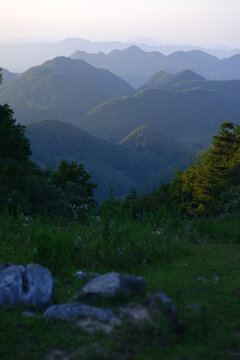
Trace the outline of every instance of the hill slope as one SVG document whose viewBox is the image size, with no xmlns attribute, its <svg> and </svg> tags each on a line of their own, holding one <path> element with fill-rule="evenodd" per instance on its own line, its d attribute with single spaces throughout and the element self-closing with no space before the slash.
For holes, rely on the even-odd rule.
<svg viewBox="0 0 240 360">
<path fill-rule="evenodd" d="M 100 137 L 103 137 L 115 142 L 119 142 L 131 132 L 140 126 L 147 125 L 162 132 L 164 134 L 172 137 L 176 140 L 195 141 L 199 140 L 208 142 L 213 134 L 217 131 L 221 123 L 225 121 L 231 121 L 238 122 L 240 115 L 240 102 L 236 99 L 224 96 L 216 92 L 199 89 L 181 92 L 173 92 L 156 89 L 149 89 L 139 92 L 133 96 L 120 99 L 114 99 L 98 106 L 83 117 L 78 124 L 82 129 Z"/>
<path fill-rule="evenodd" d="M 172 74 L 162 71 L 160 71 L 154 74 L 140 89 L 156 88 L 174 91 L 179 91 L 199 88 L 207 90 L 213 90 L 227 96 L 231 96 L 240 99 L 240 80 L 206 80 L 198 74 L 189 70 L 185 70 L 176 74 Z"/>
<path fill-rule="evenodd" d="M 200 82 L 206 80 L 201 76 L 191 70 L 183 70 L 183 71 L 176 74 L 170 74 L 166 72 L 162 71 L 160 71 L 154 74 L 140 89 L 153 88 L 163 88 L 161 89 L 167 88 L 176 83 L 186 82 L 191 81 L 196 81 Z"/>
<path fill-rule="evenodd" d="M 83 163 L 87 171 L 92 175 L 93 181 L 99 185 L 97 192 L 97 196 L 100 200 L 109 195 L 111 185 L 114 189 L 115 195 L 122 195 L 128 193 L 133 186 L 137 187 L 141 186 L 157 172 L 152 169 L 142 162 L 140 157 L 131 153 L 119 145 L 113 144 L 105 140 L 97 138 L 86 133 L 73 125 L 64 123 L 56 120 L 48 120 L 28 125 L 25 134 L 30 140 L 32 152 L 32 159 L 42 166 L 56 167 L 60 160 L 65 159 L 69 161 L 76 161 L 79 163 Z"/>
<path fill-rule="evenodd" d="M 218 92 L 227 96 L 231 96 L 240 99 L 240 80 L 215 81 L 214 80 L 210 81 L 190 81 L 182 82 L 171 84 L 168 87 L 169 90 L 178 91 L 180 91 L 188 89 L 201 88 L 207 90 L 213 90 Z"/>
<path fill-rule="evenodd" d="M 159 131 L 148 126 L 143 125 L 133 131 L 120 142 L 120 145 L 130 150 L 136 151 L 140 153 L 148 152 L 160 156 L 168 154 L 174 152 L 176 153 L 177 149 L 177 145 L 175 141 L 169 137 L 165 136 Z"/>
<path fill-rule="evenodd" d="M 132 88 L 126 83 L 108 71 L 95 68 L 81 60 L 74 60 L 64 57 L 60 57 L 47 62 L 40 66 L 31 68 L 27 71 L 17 80 L 9 85 L 0 92 L 0 103 L 8 103 L 14 110 L 18 120 L 24 124 L 49 118 L 57 118 L 61 120 L 73 121 L 74 117 L 78 117 L 88 111 L 95 106 L 113 97 L 128 95 L 132 93 Z"/>
<path fill-rule="evenodd" d="M 21 74 L 13 73 L 11 72 L 6 69 L 2 68 L 2 70 L 0 67 L 0 69 L 2 76 L 3 79 L 2 86 L 5 86 L 16 80 L 17 80 L 20 75 Z"/>
</svg>

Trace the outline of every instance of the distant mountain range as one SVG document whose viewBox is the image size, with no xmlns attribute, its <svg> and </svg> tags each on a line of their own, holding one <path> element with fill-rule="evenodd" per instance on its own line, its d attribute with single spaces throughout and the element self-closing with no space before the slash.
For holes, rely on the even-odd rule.
<svg viewBox="0 0 240 360">
<path fill-rule="evenodd" d="M 83 51 L 78 51 L 72 54 L 70 58 L 77 59 L 81 59 L 96 67 L 107 69 L 123 79 L 136 88 L 142 86 L 156 71 L 165 71 L 173 74 L 186 69 L 196 72 L 207 79 L 223 80 L 232 79 L 240 79 L 240 55 L 236 55 L 226 59 L 220 60 L 216 57 L 200 51 L 194 50 L 188 52 L 178 51 L 167 56 L 157 52 L 146 52 L 135 46 L 132 46 L 123 50 L 115 50 L 106 55 L 102 52 L 97 54 L 90 54 Z"/>
<path fill-rule="evenodd" d="M 161 52 L 166 55 L 178 51 L 200 50 L 220 58 L 226 58 L 240 53 L 240 49 L 208 49 L 192 46 L 161 45 L 144 43 L 144 38 L 139 43 L 139 39 L 133 40 L 128 42 L 112 41 L 99 42 L 86 40 L 81 38 L 69 38 L 56 43 L 39 42 L 25 43 L 22 44 L 0 45 L 0 66 L 9 69 L 14 72 L 22 72 L 33 66 L 39 65 L 45 61 L 60 56 L 69 56 L 74 52 L 78 50 L 94 53 L 103 52 L 108 53 L 116 49 L 122 50 L 132 45 L 136 45 L 145 51 L 156 51 Z M 159 68 L 154 71 L 160 70 Z"/>
<path fill-rule="evenodd" d="M 14 109 L 17 120 L 25 124 L 50 118 L 72 122 L 97 105 L 111 98 L 132 94 L 134 90 L 126 82 L 106 70 L 97 69 L 81 60 L 74 60 L 64 57 L 58 57 L 39 66 L 31 68 L 20 76 L 17 80 L 2 88 L 0 92 L 0 103 L 7 103 Z"/>
<path fill-rule="evenodd" d="M 201 76 L 191 70 L 185 70 L 179 73 L 171 74 L 164 72 L 158 72 L 151 77 L 143 87 L 147 88 L 133 95 L 135 90 L 123 80 L 106 70 L 95 68 L 82 60 L 63 57 L 58 57 L 41 65 L 30 69 L 24 73 L 16 80 L 0 90 L 0 103 L 7 103 L 14 109 L 17 120 L 24 124 L 50 119 L 54 119 L 74 124 L 83 130 L 101 138 L 105 138 L 113 142 L 118 143 L 141 126 L 148 126 L 134 134 L 139 136 L 142 131 L 145 138 L 149 137 L 150 128 L 159 131 L 164 137 L 169 136 L 175 141 L 181 141 L 185 144 L 194 144 L 191 149 L 198 150 L 208 145 L 213 134 L 217 132 L 222 122 L 227 121 L 239 122 L 240 114 L 240 80 L 228 81 L 207 81 Z M 207 55 L 210 61 L 213 56 Z M 142 51 L 136 48 L 137 53 Z M 133 48 L 126 50 L 131 52 Z"/>
<path fill-rule="evenodd" d="M 193 161 L 196 151 L 204 149 L 210 144 L 212 135 L 216 133 L 224 121 L 240 122 L 240 80 L 218 81 L 207 80 L 202 76 L 189 69 L 172 74 L 165 71 L 159 71 L 151 76 L 137 93 L 129 84 L 109 71 L 95 68 L 83 60 L 64 57 L 58 57 L 30 69 L 20 75 L 4 71 L 3 75 L 9 83 L 0 88 L 0 103 L 8 103 L 14 110 L 17 121 L 28 125 L 26 133 L 30 139 L 34 159 L 42 166 L 56 167 L 61 159 L 83 163 L 99 187 L 97 194 L 99 200 L 106 198 L 109 194 L 111 185 L 115 188 L 115 196 L 125 196 L 133 187 L 144 190 L 160 184 L 161 180 L 168 180 L 173 176 L 175 167 L 183 168 Z M 201 63 L 202 59 L 209 65 L 217 60 L 210 55 L 192 52 L 189 57 L 188 53 L 174 54 L 179 60 L 178 64 L 195 59 L 195 63 Z M 146 55 L 142 50 L 132 47 L 123 51 L 115 51 L 112 57 L 124 56 L 134 53 Z M 144 63 L 136 62 L 136 68 L 139 72 Z M 150 64 L 156 54 L 148 53 Z M 161 59 L 166 57 L 160 54 Z"/>
<path fill-rule="evenodd" d="M 206 80 L 202 77 L 190 70 L 185 70 L 181 72 L 176 74 L 170 74 L 164 71 L 160 71 L 154 74 L 139 90 L 152 88 L 156 88 L 174 91 L 180 91 L 199 88 L 207 90 L 212 90 L 227 96 L 235 97 L 240 100 L 240 80 L 214 81 Z"/>
</svg>

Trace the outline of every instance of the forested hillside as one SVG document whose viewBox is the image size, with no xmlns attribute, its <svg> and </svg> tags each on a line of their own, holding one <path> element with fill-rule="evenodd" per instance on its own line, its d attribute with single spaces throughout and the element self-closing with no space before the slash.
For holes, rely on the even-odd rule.
<svg viewBox="0 0 240 360">
<path fill-rule="evenodd" d="M 114 142 L 119 142 L 131 132 L 140 126 L 147 125 L 162 132 L 165 135 L 172 137 L 175 141 L 179 140 L 187 142 L 199 142 L 197 149 L 203 149 L 210 141 L 211 137 L 225 120 L 234 121 L 239 122 L 240 107 L 240 103 L 238 99 L 227 97 L 215 91 L 209 91 L 201 89 L 196 89 L 180 92 L 173 92 L 156 89 L 148 89 L 137 93 L 133 96 L 120 99 L 114 99 L 100 105 L 91 111 L 86 115 L 77 123 L 79 127 L 97 136 L 107 138 Z"/>
<path fill-rule="evenodd" d="M 119 78 L 107 71 L 96 69 L 83 61 L 60 57 L 47 62 L 40 66 L 32 68 L 22 74 L 20 78 L 1 90 L 0 95 L 0 103 L 7 103 L 13 107 L 18 121 L 25 124 L 50 118 L 53 118 L 70 122 L 79 117 L 97 105 L 111 98 L 126 95 L 132 94 L 133 90 L 129 85 Z"/>
<path fill-rule="evenodd" d="M 5 86 L 16 80 L 17 80 L 20 75 L 21 74 L 13 73 L 11 72 L 6 69 L 1 69 L 2 76 L 3 80 L 2 82 L 2 86 Z"/>
<path fill-rule="evenodd" d="M 94 182 L 98 184 L 98 188 L 96 194 L 98 200 L 103 200 L 109 196 L 111 186 L 114 190 L 115 196 L 126 195 L 133 187 L 144 189 L 147 182 L 154 176 L 158 174 L 165 174 L 167 168 L 172 165 L 191 152 L 191 149 L 183 148 L 174 143 L 171 139 L 167 139 L 157 132 L 152 129 L 145 128 L 139 129 L 138 133 L 141 134 L 141 142 L 145 147 L 139 152 L 138 145 L 131 135 L 131 147 L 127 138 L 120 145 L 111 143 L 106 140 L 100 139 L 91 135 L 72 125 L 55 120 L 49 120 L 29 125 L 26 129 L 26 134 L 30 141 L 32 152 L 32 159 L 38 163 L 41 167 L 47 167 L 56 168 L 62 159 L 84 164 L 85 168 L 92 176 Z"/>
<path fill-rule="evenodd" d="M 177 83 L 188 82 L 197 82 L 201 85 L 201 82 L 205 80 L 203 77 L 194 72 L 190 70 L 182 70 L 184 71 L 175 74 L 171 74 L 164 71 L 159 71 L 154 74 L 153 75 L 145 84 L 141 86 L 139 90 L 145 89 L 148 88 L 156 88 L 169 89 Z"/>
</svg>

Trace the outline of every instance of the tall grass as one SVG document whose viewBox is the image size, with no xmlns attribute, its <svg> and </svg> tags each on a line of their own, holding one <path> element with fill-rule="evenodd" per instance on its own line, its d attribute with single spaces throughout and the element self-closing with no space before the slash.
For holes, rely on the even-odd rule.
<svg viewBox="0 0 240 360">
<path fill-rule="evenodd" d="M 22 263 L 37 262 L 47 267 L 54 273 L 73 271 L 73 269 L 97 270 L 107 271 L 113 270 L 122 272 L 137 271 L 140 266 L 159 260 L 169 260 L 174 257 L 179 256 L 184 247 L 178 233 L 179 229 L 182 225 L 180 218 L 173 215 L 163 209 L 140 222 L 132 219 L 127 211 L 120 211 L 115 214 L 105 212 L 101 216 L 91 213 L 85 223 L 74 221 L 67 223 L 62 219 L 51 219 L 27 218 L 20 215 L 14 218 L 5 213 L 0 216 L 0 238 L 1 262 Z"/>
<path fill-rule="evenodd" d="M 143 217 L 140 221 L 132 218 L 127 210 L 121 209 L 117 211 L 103 211 L 101 215 L 90 214 L 85 222 L 81 223 L 75 220 L 68 222 L 60 218 L 50 219 L 46 217 L 42 219 L 38 218 L 27 218 L 19 214 L 16 218 L 12 217 L 6 212 L 0 215 L 0 262 L 7 262 L 26 265 L 31 262 L 38 263 L 46 267 L 55 274 L 68 273 L 78 270 L 93 271 L 116 271 L 137 273 L 142 266 L 159 261 L 169 261 L 183 256 L 191 251 L 191 243 L 205 242 L 214 243 L 240 243 L 240 218 L 236 216 L 228 217 L 194 219 L 190 220 L 182 217 L 180 213 L 167 211 L 163 206 L 158 212 Z"/>
</svg>

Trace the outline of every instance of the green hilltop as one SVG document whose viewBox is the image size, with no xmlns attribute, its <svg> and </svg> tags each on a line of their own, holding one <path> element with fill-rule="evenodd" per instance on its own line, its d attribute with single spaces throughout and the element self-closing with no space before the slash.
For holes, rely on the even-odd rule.
<svg viewBox="0 0 240 360">
<path fill-rule="evenodd" d="M 179 73 L 172 74 L 162 71 L 157 72 L 139 89 L 156 88 L 163 89 L 173 91 L 180 91 L 199 88 L 207 90 L 213 90 L 227 96 L 231 96 L 235 97 L 240 98 L 240 80 L 207 80 L 198 74 L 190 70 L 185 70 Z"/>
<path fill-rule="evenodd" d="M 19 79 L 10 84 L 0 92 L 0 103 L 8 103 L 14 110 L 18 121 L 25 124 L 50 118 L 56 118 L 63 121 L 67 118 L 69 122 L 75 117 L 79 117 L 94 107 L 110 98 L 132 94 L 133 90 L 129 85 L 119 78 L 105 70 L 96 69 L 90 65 L 81 60 L 73 60 L 69 58 L 59 57 L 52 60 L 48 61 L 42 65 L 31 68 L 20 76 Z"/>
<path fill-rule="evenodd" d="M 161 89 L 167 88 L 176 83 L 180 83 L 190 81 L 196 81 L 200 82 L 205 80 L 204 78 L 193 71 L 187 69 L 175 74 L 170 74 L 164 71 L 160 71 L 154 74 L 144 85 L 140 87 L 140 91 L 141 89 L 152 88 L 163 88 Z"/>
<path fill-rule="evenodd" d="M 145 163 L 141 161 L 141 157 L 128 151 L 121 146 L 93 136 L 70 124 L 55 120 L 47 120 L 28 125 L 26 130 L 26 134 L 30 141 L 32 152 L 32 159 L 42 166 L 56 168 L 62 159 L 69 161 L 76 161 L 79 163 L 83 163 L 87 170 L 92 176 L 94 181 L 99 185 L 97 192 L 97 199 L 104 199 L 109 195 L 111 185 L 115 191 L 115 195 L 119 196 L 128 193 L 133 186 L 140 187 L 150 178 L 157 173 L 156 169 L 152 169 Z"/>
<path fill-rule="evenodd" d="M 98 106 L 83 117 L 77 124 L 82 129 L 100 137 L 107 138 L 114 142 L 119 142 L 131 132 L 140 126 L 147 125 L 157 130 L 161 131 L 164 135 L 172 137 L 175 141 L 196 142 L 200 141 L 198 149 L 204 148 L 209 142 L 211 137 L 217 130 L 222 122 L 226 120 L 239 122 L 240 106 L 239 100 L 234 98 L 228 97 L 211 90 L 197 89 L 193 89 L 181 92 L 174 92 L 157 89 L 145 89 L 132 96 L 111 100 Z"/>
</svg>

